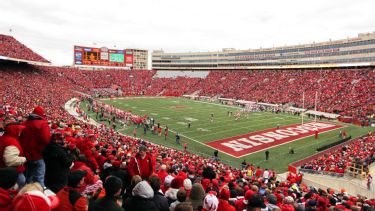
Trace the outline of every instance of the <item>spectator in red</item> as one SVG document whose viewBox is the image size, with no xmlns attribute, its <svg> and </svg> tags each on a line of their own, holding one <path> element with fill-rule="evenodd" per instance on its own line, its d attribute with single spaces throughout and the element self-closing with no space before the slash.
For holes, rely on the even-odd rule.
<svg viewBox="0 0 375 211">
<path fill-rule="evenodd" d="M 158 176 L 161 180 L 161 184 L 164 184 L 165 177 L 168 176 L 168 172 L 166 171 L 167 167 L 164 163 L 163 166 L 162 164 L 158 173 Z"/>
<path fill-rule="evenodd" d="M 166 128 L 164 132 L 164 138 L 166 142 L 168 135 L 168 128 Z"/>
<path fill-rule="evenodd" d="M 315 139 L 318 139 L 318 133 L 319 135 L 318 129 L 314 129 L 315 137 Z"/>
<path fill-rule="evenodd" d="M 246 209 L 246 207 L 250 198 L 253 198 L 251 197 L 257 193 L 252 190 L 247 190 L 245 194 L 244 198 L 240 199 L 235 202 L 235 206 L 237 211 L 241 211 L 245 209 Z"/>
<path fill-rule="evenodd" d="M 53 211 L 87 211 L 88 209 L 88 202 L 86 197 L 82 196 L 79 192 L 79 187 L 81 187 L 84 183 L 84 179 L 87 173 L 86 171 L 77 170 L 70 173 L 67 186 L 62 189 L 56 194 L 60 201 L 60 202 L 59 206 Z"/>
<path fill-rule="evenodd" d="M 22 132 L 20 138 L 20 143 L 27 159 L 26 172 L 26 182 L 29 183 L 36 182 L 40 183 L 42 187 L 45 187 L 44 181 L 45 169 L 45 163 L 42 157 L 42 152 L 45 147 L 50 141 L 50 128 L 47 122 L 44 118 L 45 115 L 43 107 L 37 106 L 34 110 L 29 116 L 27 121 L 25 123 L 25 128 Z"/>
<path fill-rule="evenodd" d="M 17 182 L 18 186 L 22 188 L 25 183 L 25 178 L 24 174 L 25 169 L 24 165 L 26 161 L 23 151 L 21 147 L 18 139 L 21 132 L 24 127 L 21 125 L 15 123 L 11 123 L 5 126 L 5 131 L 4 135 L 0 137 L 0 168 L 9 167 L 14 167 L 17 171 L 19 176 Z"/>
<path fill-rule="evenodd" d="M 263 173 L 263 170 L 259 168 L 261 167 L 257 166 L 255 173 L 255 175 L 258 179 Z"/>
<path fill-rule="evenodd" d="M 49 211 L 55 208 L 59 205 L 59 200 L 56 195 L 51 195 L 47 196 L 43 191 L 43 189 L 38 182 L 25 185 L 19 192 L 12 202 L 13 210 L 14 211 L 26 211 L 24 210 L 33 211 Z"/>
<path fill-rule="evenodd" d="M 231 205 L 230 205 L 228 201 L 230 196 L 230 193 L 228 189 L 225 188 L 224 187 L 220 193 L 219 198 L 219 202 L 217 211 L 235 211 L 235 208 Z"/>
<path fill-rule="evenodd" d="M 142 179 L 146 179 L 150 176 L 151 176 L 155 169 L 155 165 L 154 160 L 152 156 L 145 151 L 147 151 L 147 147 L 143 145 L 142 144 L 139 148 L 139 152 L 137 153 L 135 157 L 132 157 L 129 163 L 128 169 L 131 176 L 132 177 L 135 175 L 140 175 Z"/>
</svg>

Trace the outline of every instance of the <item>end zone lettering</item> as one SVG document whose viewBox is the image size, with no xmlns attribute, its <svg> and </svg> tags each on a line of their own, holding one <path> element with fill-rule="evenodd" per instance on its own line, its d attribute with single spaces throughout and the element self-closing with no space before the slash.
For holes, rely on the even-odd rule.
<svg viewBox="0 0 375 211">
<path fill-rule="evenodd" d="M 275 146 L 279 145 L 299 139 L 314 135 L 315 131 L 323 132 L 336 129 L 342 127 L 341 125 L 337 125 L 328 123 L 316 122 L 310 122 L 302 125 L 298 124 L 280 127 L 279 129 L 274 128 L 233 137 L 215 141 L 206 144 L 210 146 L 232 155 L 236 157 L 240 157 L 251 153 Z"/>
</svg>

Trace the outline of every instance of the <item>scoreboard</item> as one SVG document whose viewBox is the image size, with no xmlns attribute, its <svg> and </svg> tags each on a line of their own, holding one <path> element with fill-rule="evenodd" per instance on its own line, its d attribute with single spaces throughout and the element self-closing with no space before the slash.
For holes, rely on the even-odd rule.
<svg viewBox="0 0 375 211">
<path fill-rule="evenodd" d="M 87 47 L 81 46 L 74 46 L 74 64 L 77 65 L 100 66 L 105 66 L 128 67 L 133 67 L 133 51 L 129 49 L 127 50 L 121 50 L 109 49 L 104 47 L 100 48 Z"/>
</svg>

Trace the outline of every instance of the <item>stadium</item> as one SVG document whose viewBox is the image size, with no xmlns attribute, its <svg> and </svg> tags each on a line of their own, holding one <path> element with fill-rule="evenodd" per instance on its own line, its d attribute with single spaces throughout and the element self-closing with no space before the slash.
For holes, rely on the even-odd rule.
<svg viewBox="0 0 375 211">
<path fill-rule="evenodd" d="M 10 32 L 0 36 L 0 210 L 215 210 L 252 210 L 258 208 L 271 210 L 375 210 L 375 187 L 370 176 L 375 174 L 375 32 L 360 33 L 356 37 L 303 44 L 241 50 L 233 48 L 224 48 L 220 51 L 192 52 L 167 52 L 163 50 L 153 50 L 149 61 L 149 51 L 143 48 L 105 47 L 75 43 L 69 53 L 73 60 L 71 65 L 60 66 L 51 62 L 22 42 Z"/>
</svg>

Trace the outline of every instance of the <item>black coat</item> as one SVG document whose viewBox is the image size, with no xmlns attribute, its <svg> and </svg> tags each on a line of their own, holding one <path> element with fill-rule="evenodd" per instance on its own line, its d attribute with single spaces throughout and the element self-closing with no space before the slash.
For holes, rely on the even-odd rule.
<svg viewBox="0 0 375 211">
<path fill-rule="evenodd" d="M 139 197 L 130 197 L 126 199 L 123 204 L 123 208 L 127 211 L 129 210 L 130 211 L 159 211 L 159 209 L 154 202 L 153 199 L 147 199 Z"/>
<path fill-rule="evenodd" d="M 160 211 L 169 211 L 168 199 L 161 193 L 159 192 L 154 192 L 154 196 L 153 200 L 155 204 Z"/>
<path fill-rule="evenodd" d="M 123 169 L 111 166 L 103 170 L 101 174 L 100 175 L 101 180 L 104 181 L 109 176 L 115 176 L 121 179 L 123 184 L 122 191 L 122 195 L 124 191 L 124 190 L 130 187 L 131 176 L 130 176 L 129 172 L 125 169 Z"/>
<path fill-rule="evenodd" d="M 50 142 L 43 151 L 43 157 L 46 167 L 45 179 L 45 183 L 46 187 L 50 189 L 56 193 L 65 186 L 67 185 L 69 172 L 70 172 L 70 166 L 72 165 L 73 157 L 66 152 L 63 147 L 53 142 Z"/>
<path fill-rule="evenodd" d="M 90 206 L 88 210 L 91 211 L 123 211 L 125 210 L 116 203 L 116 199 L 112 197 L 104 197 L 102 198 L 97 200 Z"/>
</svg>

